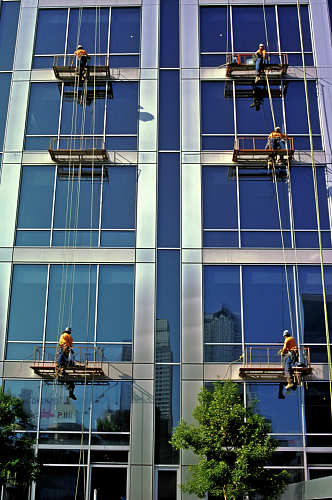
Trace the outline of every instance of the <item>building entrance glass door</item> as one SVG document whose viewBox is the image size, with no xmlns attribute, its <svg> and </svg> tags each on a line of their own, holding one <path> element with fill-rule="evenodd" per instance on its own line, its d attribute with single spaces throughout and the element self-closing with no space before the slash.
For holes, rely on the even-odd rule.
<svg viewBox="0 0 332 500">
<path fill-rule="evenodd" d="M 127 500 L 127 468 L 113 467 L 109 467 L 102 465 L 104 466 L 91 466 L 91 487 L 90 500 Z"/>
</svg>

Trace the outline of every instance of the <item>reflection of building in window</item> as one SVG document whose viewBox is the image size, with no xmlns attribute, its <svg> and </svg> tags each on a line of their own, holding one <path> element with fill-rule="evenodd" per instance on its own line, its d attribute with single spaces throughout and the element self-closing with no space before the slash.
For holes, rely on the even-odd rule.
<svg viewBox="0 0 332 500">
<path fill-rule="evenodd" d="M 240 343 L 242 340 L 240 315 L 233 313 L 223 304 L 221 308 L 218 312 L 204 314 L 204 335 L 205 343 Z M 206 350 L 211 352 L 205 352 L 209 357 L 209 361 L 219 361 L 219 359 L 214 359 L 214 353 L 215 351 L 214 346 L 206 346 Z M 224 353 L 224 357 L 228 357 L 225 359 L 232 359 L 233 350 L 233 346 L 223 346 Z"/>
<path fill-rule="evenodd" d="M 119 361 L 126 361 L 131 362 L 132 358 L 132 344 L 128 345 L 127 344 L 122 346 L 122 351 L 118 358 Z M 131 340 L 129 339 L 124 339 L 124 342 L 131 342 Z"/>
<path fill-rule="evenodd" d="M 173 370 L 171 365 L 164 365 L 158 366 L 157 364 L 156 369 L 155 403 L 159 410 L 162 418 L 168 419 L 170 428 L 172 427 L 172 378 Z M 169 338 L 170 331 L 169 330 L 169 323 L 167 319 L 156 319 L 156 363 L 173 363 L 173 354 L 170 347 Z"/>
<path fill-rule="evenodd" d="M 324 310 L 323 295 L 319 294 L 301 293 L 301 299 L 303 310 L 304 342 L 322 343 L 326 343 L 325 325 L 324 318 Z M 331 318 L 331 314 L 332 295 L 326 295 L 328 314 L 329 318 Z"/>
</svg>

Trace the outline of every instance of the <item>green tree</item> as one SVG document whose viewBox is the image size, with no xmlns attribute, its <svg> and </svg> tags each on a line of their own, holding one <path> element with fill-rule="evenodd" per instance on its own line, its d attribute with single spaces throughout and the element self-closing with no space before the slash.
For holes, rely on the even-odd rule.
<svg viewBox="0 0 332 500">
<path fill-rule="evenodd" d="M 221 498 L 225 500 L 235 500 L 241 498 L 245 494 L 260 493 L 263 500 L 274 500 L 280 498 L 287 486 L 289 475 L 287 471 L 278 472 L 264 468 L 271 459 L 278 445 L 278 440 L 270 438 L 271 427 L 263 417 L 253 412 L 252 407 L 246 408 L 238 392 L 237 384 L 227 381 L 224 385 L 218 380 L 214 385 L 214 393 L 209 392 L 206 388 L 202 388 L 198 396 L 199 403 L 193 411 L 193 415 L 199 426 L 189 425 L 182 420 L 174 431 L 171 442 L 173 447 L 191 450 L 200 457 L 198 464 L 189 466 L 190 478 L 186 483 L 180 486 L 181 490 L 197 496 L 202 499 L 207 491 L 211 497 Z"/>
<path fill-rule="evenodd" d="M 28 420 L 28 416 L 24 410 L 23 403 L 23 399 L 14 397 L 9 393 L 4 393 L 2 387 L 0 387 L 0 484 L 10 483 L 19 486 L 25 486 L 36 480 L 39 474 L 41 467 L 39 461 L 35 455 L 33 447 L 34 441 L 28 434 L 19 430 L 29 430 Z"/>
</svg>

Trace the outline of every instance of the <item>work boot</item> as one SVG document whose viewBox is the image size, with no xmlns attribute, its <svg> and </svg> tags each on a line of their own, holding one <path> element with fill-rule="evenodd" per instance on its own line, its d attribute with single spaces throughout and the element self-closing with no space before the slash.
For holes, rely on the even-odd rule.
<svg viewBox="0 0 332 500">
<path fill-rule="evenodd" d="M 72 400 L 77 400 L 77 398 L 74 394 L 73 390 L 74 390 L 73 388 L 69 388 L 69 398 L 74 399 Z"/>
<path fill-rule="evenodd" d="M 290 382 L 291 383 L 288 383 L 285 389 L 287 390 L 291 389 L 294 385 L 294 384 Z"/>
<path fill-rule="evenodd" d="M 254 103 L 250 104 L 250 106 L 251 108 L 257 106 L 255 105 L 257 104 Z"/>
</svg>

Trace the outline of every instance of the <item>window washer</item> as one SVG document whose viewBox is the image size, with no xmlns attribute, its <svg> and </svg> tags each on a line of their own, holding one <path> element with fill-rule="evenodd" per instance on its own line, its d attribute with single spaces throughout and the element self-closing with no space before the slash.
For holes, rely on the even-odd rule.
<svg viewBox="0 0 332 500">
<path fill-rule="evenodd" d="M 269 134 L 267 143 L 265 149 L 272 149 L 274 150 L 281 149 L 281 140 L 283 143 L 287 139 L 286 135 L 281 133 L 281 129 L 277 126 L 274 131 Z"/>
<path fill-rule="evenodd" d="M 259 48 L 254 55 L 255 68 L 256 72 L 256 77 L 255 82 L 259 81 L 260 77 L 264 72 L 264 66 L 266 63 L 266 52 L 263 45 L 262 42 L 259 46 Z"/>
<path fill-rule="evenodd" d="M 65 367 L 70 366 L 70 355 L 75 353 L 72 348 L 73 346 L 73 339 L 71 335 L 72 331 L 71 327 L 66 327 L 66 328 L 60 337 L 59 344 L 57 365 L 56 366 L 56 372 L 61 378 L 65 373 Z M 67 387 L 69 391 L 69 397 L 74 400 L 78 399 L 74 394 L 74 390 L 75 386 L 73 382 L 68 382 Z"/>
<path fill-rule="evenodd" d="M 297 363 L 298 359 L 298 350 L 296 342 L 294 338 L 290 334 L 288 330 L 284 330 L 283 335 L 285 339 L 283 348 L 280 353 L 285 357 L 285 364 L 284 371 L 287 381 L 286 390 L 293 388 L 295 384 L 294 385 L 293 379 L 291 375 L 291 368 Z"/>
<path fill-rule="evenodd" d="M 77 50 L 73 53 L 76 58 L 76 68 L 79 75 L 79 86 L 82 86 L 84 81 L 87 74 L 88 59 L 89 59 L 87 52 L 84 50 L 82 45 L 78 45 Z"/>
</svg>

